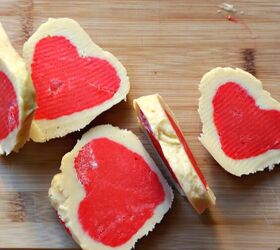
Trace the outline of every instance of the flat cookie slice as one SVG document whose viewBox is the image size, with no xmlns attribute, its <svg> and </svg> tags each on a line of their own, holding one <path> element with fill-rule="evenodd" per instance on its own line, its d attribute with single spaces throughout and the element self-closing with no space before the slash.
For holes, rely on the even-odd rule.
<svg viewBox="0 0 280 250">
<path fill-rule="evenodd" d="M 203 126 L 200 140 L 205 147 L 220 165 L 227 171 L 232 174 L 237 176 L 246 175 L 264 170 L 266 167 L 273 168 L 275 164 L 280 162 L 280 103 L 273 99 L 268 92 L 263 89 L 262 83 L 251 74 L 240 69 L 224 68 L 215 68 L 203 76 L 199 87 L 201 94 L 199 101 L 199 112 Z"/>
<path fill-rule="evenodd" d="M 206 209 L 214 205 L 216 199 L 213 193 L 209 187 L 202 173 L 199 168 L 195 159 L 191 151 L 188 146 L 183 134 L 179 127 L 178 123 L 175 119 L 175 116 L 159 94 L 144 96 L 134 100 L 134 106 L 141 126 L 148 136 L 152 143 L 168 170 L 175 186 L 181 194 L 182 194 L 187 198 L 198 213 L 202 213 Z"/>
<path fill-rule="evenodd" d="M 132 248 L 138 239 L 145 235 L 154 228 L 155 224 L 159 222 L 170 207 L 173 199 L 173 194 L 171 189 L 160 173 L 155 164 L 138 139 L 132 132 L 107 125 L 96 127 L 85 133 L 74 149 L 63 157 L 61 165 L 61 172 L 53 178 L 49 192 L 50 202 L 57 211 L 59 217 L 73 238 L 85 250 L 98 249 L 107 250 L 112 249 L 127 250 Z"/>
<path fill-rule="evenodd" d="M 129 91 L 129 81 L 126 70 L 122 64 L 110 53 L 105 51 L 93 42 L 85 31 L 81 28 L 79 24 L 73 20 L 66 18 L 59 19 L 49 19 L 46 23 L 42 24 L 24 45 L 23 52 L 24 57 L 29 67 L 36 92 L 38 105 L 32 125 L 31 132 L 31 139 L 37 142 L 43 142 L 56 137 L 61 137 L 71 132 L 79 130 L 84 127 L 100 114 L 114 105 L 125 99 Z"/>
<path fill-rule="evenodd" d="M 36 107 L 35 96 L 34 89 L 29 76 L 25 63 L 12 46 L 0 22 L 0 87 L 1 91 L 0 96 L 0 154 L 8 154 L 14 151 L 18 151 L 25 143 L 29 137 L 29 131 L 34 111 Z"/>
</svg>

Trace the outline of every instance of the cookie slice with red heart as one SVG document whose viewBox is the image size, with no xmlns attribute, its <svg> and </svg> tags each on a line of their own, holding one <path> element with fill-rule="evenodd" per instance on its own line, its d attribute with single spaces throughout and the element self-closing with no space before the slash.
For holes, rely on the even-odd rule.
<svg viewBox="0 0 280 250">
<path fill-rule="evenodd" d="M 246 175 L 260 171 L 268 167 L 272 169 L 274 165 L 280 162 L 280 103 L 273 99 L 269 93 L 263 89 L 262 83 L 251 74 L 240 69 L 224 68 L 215 68 L 203 76 L 199 87 L 201 94 L 199 101 L 199 112 L 203 126 L 202 129 L 201 142 L 221 166 L 230 173 L 237 176 Z"/>
<path fill-rule="evenodd" d="M 134 106 L 141 126 L 159 155 L 170 174 L 169 176 L 177 190 L 187 198 L 198 213 L 202 213 L 206 209 L 214 205 L 216 199 L 213 193 L 209 187 L 186 141 L 177 121 L 173 113 L 160 95 L 155 94 L 153 95 L 144 96 L 134 100 Z"/>
<path fill-rule="evenodd" d="M 1 88 L 0 97 L 0 154 L 8 154 L 14 151 L 18 151 L 29 138 L 29 131 L 33 115 L 36 105 L 34 89 L 29 76 L 25 63 L 12 46 L 0 22 L 0 90 Z"/>
<path fill-rule="evenodd" d="M 114 127 L 110 125 L 102 125 L 94 128 L 87 132 L 71 151 L 63 157 L 61 165 L 61 172 L 54 177 L 49 192 L 50 202 L 57 211 L 59 217 L 75 241 L 84 249 L 113 249 L 128 250 L 132 248 L 138 239 L 145 235 L 154 228 L 155 224 L 159 223 L 170 207 L 173 199 L 173 194 L 171 189 L 160 173 L 155 164 L 138 139 L 132 132 Z"/>
<path fill-rule="evenodd" d="M 97 116 L 114 105 L 125 99 L 129 91 L 129 81 L 126 70 L 116 57 L 101 48 L 92 41 L 86 32 L 82 29 L 78 23 L 71 19 L 65 18 L 59 19 L 50 19 L 45 23 L 40 26 L 24 45 L 23 52 L 24 57 L 29 67 L 36 92 L 38 105 L 32 125 L 31 130 L 31 139 L 37 142 L 43 142 L 53 138 L 63 136 L 71 132 L 79 130 L 87 125 Z"/>
</svg>

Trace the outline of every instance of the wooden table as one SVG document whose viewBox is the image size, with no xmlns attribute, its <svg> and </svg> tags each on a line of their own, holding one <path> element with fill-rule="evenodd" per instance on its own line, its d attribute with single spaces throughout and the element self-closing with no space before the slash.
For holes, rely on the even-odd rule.
<svg viewBox="0 0 280 250">
<path fill-rule="evenodd" d="M 135 114 L 132 109 L 132 99 L 142 95 L 158 92 L 165 98 L 175 113 L 192 150 L 217 197 L 217 206 L 199 217 L 177 193 L 172 208 L 159 226 L 136 245 L 136 250 L 180 250 L 209 249 L 213 250 L 250 249 L 277 250 L 280 246 L 280 173 L 278 168 L 271 172 L 267 171 L 243 178 L 238 178 L 226 173 L 212 158 L 198 141 L 201 126 L 197 110 L 199 93 L 198 84 L 203 74 L 212 68 L 218 66 L 228 66 L 244 68 L 252 72 L 263 81 L 265 89 L 271 92 L 274 98 L 280 101 L 280 27 L 279 23 L 280 5 L 279 0 L 252 0 L 231 2 L 245 14 L 237 16 L 241 22 L 236 23 L 227 21 L 225 12 L 217 13 L 217 6 L 221 1 L 205 1 L 170 0 L 162 1 L 144 0 L 140 1 L 128 0 L 97 1 L 83 0 L 79 1 L 55 0 L 0 0 L 0 19 L 8 32 L 12 42 L 20 53 L 24 41 L 37 27 L 49 17 L 70 17 L 76 19 L 86 30 L 95 42 L 118 57 L 127 68 L 131 81 L 132 88 L 127 102 L 118 105 L 101 115 L 80 133 L 74 133 L 61 139 L 56 139 L 44 144 L 37 144 L 30 142 L 17 154 L 0 158 L 0 249 L 14 248 L 43 249 L 78 248 L 69 236 L 65 233 L 48 201 L 47 194 L 52 176 L 58 172 L 62 156 L 73 147 L 77 139 L 89 128 L 97 124 L 108 123 L 133 130 L 140 138 L 149 152 L 154 155 L 150 145 L 138 127 Z"/>
</svg>

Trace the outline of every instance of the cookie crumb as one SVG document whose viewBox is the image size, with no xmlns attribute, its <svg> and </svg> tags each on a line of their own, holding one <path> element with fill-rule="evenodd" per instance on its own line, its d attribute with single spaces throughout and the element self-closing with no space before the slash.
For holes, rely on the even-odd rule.
<svg viewBox="0 0 280 250">
<path fill-rule="evenodd" d="M 225 3 L 225 2 L 217 6 L 220 8 L 220 9 L 226 11 L 226 12 L 235 13 L 237 12 L 237 10 L 234 6 L 233 4 Z"/>
</svg>

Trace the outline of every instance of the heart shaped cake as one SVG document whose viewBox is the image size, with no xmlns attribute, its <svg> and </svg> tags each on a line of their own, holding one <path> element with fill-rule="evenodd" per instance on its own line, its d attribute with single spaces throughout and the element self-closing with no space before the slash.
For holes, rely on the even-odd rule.
<svg viewBox="0 0 280 250">
<path fill-rule="evenodd" d="M 216 199 L 213 193 L 209 187 L 186 141 L 177 121 L 173 113 L 160 95 L 155 94 L 153 95 L 144 96 L 134 100 L 134 106 L 141 126 L 153 145 L 168 171 L 170 179 L 179 192 L 187 198 L 198 213 L 202 213 L 206 209 L 214 205 Z"/>
<path fill-rule="evenodd" d="M 272 169 L 274 165 L 280 162 L 280 103 L 273 99 L 268 92 L 263 89 L 262 83 L 251 74 L 240 69 L 224 68 L 215 68 L 203 76 L 199 87 L 201 94 L 199 101 L 199 112 L 203 126 L 202 129 L 201 142 L 221 166 L 230 173 L 237 176 L 246 175 L 264 170 L 266 168 Z"/>
<path fill-rule="evenodd" d="M 173 192 L 161 175 L 155 164 L 138 139 L 132 132 L 107 125 L 102 125 L 89 130 L 69 153 L 63 157 L 61 165 L 61 172 L 54 177 L 49 192 L 50 202 L 56 210 L 60 219 L 75 241 L 84 249 L 118 249 L 127 250 L 132 248 L 137 240 L 147 234 L 159 222 L 170 207 L 173 199 Z"/>
<path fill-rule="evenodd" d="M 129 82 L 126 70 L 122 64 L 110 53 L 105 51 L 93 42 L 85 31 L 73 20 L 66 18 L 59 19 L 49 19 L 46 23 L 42 24 L 24 45 L 23 52 L 24 57 L 28 65 L 36 92 L 38 107 L 31 128 L 31 139 L 37 142 L 43 142 L 56 137 L 60 137 L 74 131 L 79 130 L 87 125 L 97 116 L 114 105 L 125 99 L 129 91 Z"/>
<path fill-rule="evenodd" d="M 29 131 L 34 111 L 36 107 L 35 96 L 34 89 L 29 76 L 25 63 L 12 46 L 0 22 L 0 90 L 1 88 L 0 97 L 0 154 L 8 154 L 12 151 L 18 151 L 29 138 Z"/>
</svg>

